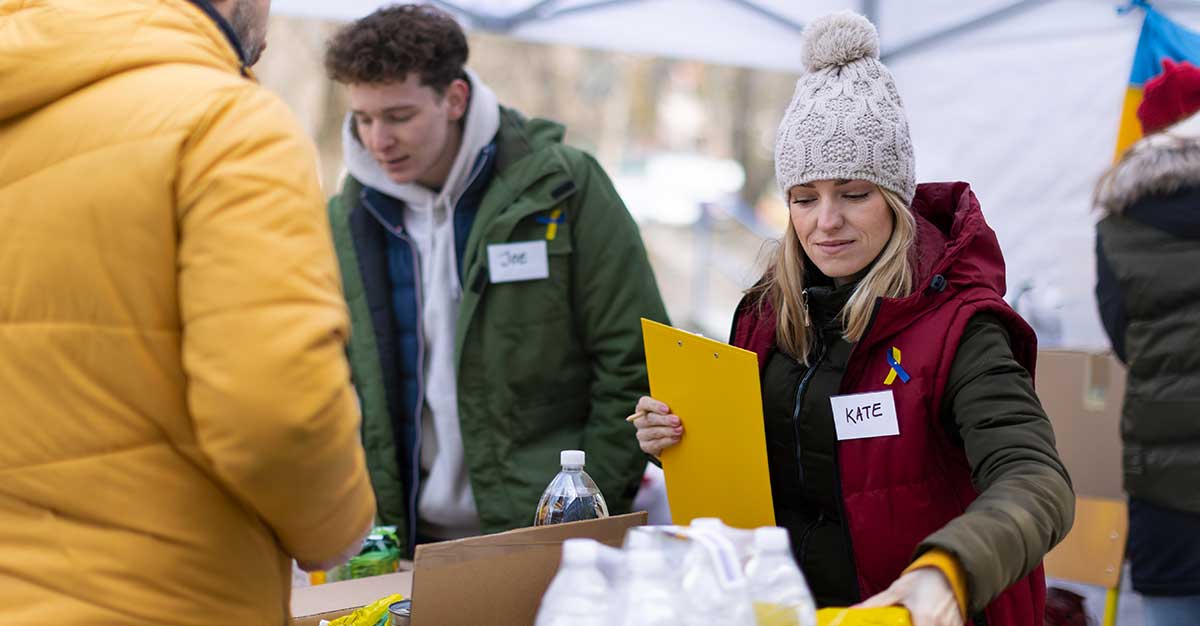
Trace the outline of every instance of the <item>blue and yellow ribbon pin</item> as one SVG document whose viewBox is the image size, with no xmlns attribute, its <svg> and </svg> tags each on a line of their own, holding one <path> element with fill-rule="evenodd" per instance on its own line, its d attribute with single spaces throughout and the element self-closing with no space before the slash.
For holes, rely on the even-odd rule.
<svg viewBox="0 0 1200 626">
<path fill-rule="evenodd" d="M 563 209 L 557 208 L 550 213 L 549 217 L 540 217 L 535 220 L 539 223 L 547 225 L 546 236 L 546 241 L 553 241 L 556 237 L 559 224 L 565 223 L 563 216 Z"/>
<path fill-rule="evenodd" d="M 887 356 L 887 361 L 891 368 L 884 382 L 885 385 L 892 385 L 898 375 L 903 383 L 907 383 L 911 378 L 907 371 L 901 366 L 901 352 L 897 347 L 892 347 L 890 352 Z"/>
</svg>

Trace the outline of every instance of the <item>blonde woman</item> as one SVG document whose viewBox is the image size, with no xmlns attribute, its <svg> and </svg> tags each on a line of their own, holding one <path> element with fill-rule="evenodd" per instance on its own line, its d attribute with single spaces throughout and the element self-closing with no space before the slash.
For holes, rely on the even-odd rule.
<svg viewBox="0 0 1200 626">
<path fill-rule="evenodd" d="M 902 104 L 889 71 L 879 62 L 876 29 L 861 16 L 840 12 L 812 22 L 805 34 L 806 74 L 800 79 L 776 140 L 776 174 L 792 218 L 771 268 L 735 311 L 732 342 L 759 355 L 770 473 L 777 523 L 791 531 L 792 549 L 820 605 L 906 605 L 918 626 L 980 625 L 1025 626 L 1042 624 L 1045 590 L 1041 559 L 1065 534 L 1073 521 L 1073 495 L 1068 476 L 1056 452 L 1052 428 L 1032 387 L 1037 342 L 1029 326 L 1003 302 L 1004 266 L 998 243 L 967 183 L 915 185 L 913 156 Z M 685 418 L 653 398 L 640 399 L 637 437 L 644 452 L 655 456 L 684 437 Z"/>
</svg>

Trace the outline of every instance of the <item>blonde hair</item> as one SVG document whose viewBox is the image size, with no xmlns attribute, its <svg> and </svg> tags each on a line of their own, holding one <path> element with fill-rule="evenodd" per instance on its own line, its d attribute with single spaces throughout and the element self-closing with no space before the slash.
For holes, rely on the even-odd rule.
<svg viewBox="0 0 1200 626">
<path fill-rule="evenodd" d="M 858 342 L 865 333 L 872 316 L 877 298 L 884 297 L 901 298 L 912 292 L 913 272 L 910 257 L 916 237 L 916 223 L 912 212 L 896 193 L 883 187 L 877 187 L 894 216 L 893 232 L 888 242 L 867 273 L 858 283 L 839 316 L 842 322 L 843 336 L 849 342 Z M 773 306 L 777 319 L 776 342 L 779 348 L 808 365 L 808 352 L 813 340 L 804 293 L 805 254 L 790 220 L 764 281 L 746 293 L 758 296 L 760 304 L 765 300 Z"/>
</svg>

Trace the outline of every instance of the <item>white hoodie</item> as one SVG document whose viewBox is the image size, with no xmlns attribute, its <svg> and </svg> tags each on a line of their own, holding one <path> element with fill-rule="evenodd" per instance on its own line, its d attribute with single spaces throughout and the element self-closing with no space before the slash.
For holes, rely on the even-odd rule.
<svg viewBox="0 0 1200 626">
<path fill-rule="evenodd" d="M 417 508 L 419 533 L 437 539 L 451 539 L 480 534 L 480 524 L 466 468 L 458 413 L 454 345 L 458 307 L 462 292 L 457 259 L 453 215 L 455 206 L 472 181 L 480 153 L 494 138 L 499 128 L 499 104 L 493 92 L 467 69 L 472 95 L 465 121 L 462 143 L 442 190 L 434 191 L 417 184 L 400 184 L 393 181 L 352 133 L 352 116 L 347 116 L 342 137 L 348 170 L 360 183 L 405 202 L 404 229 L 416 248 L 419 261 L 421 331 L 424 339 L 424 377 L 420 461 L 422 470 L 427 474 L 422 484 Z"/>
</svg>

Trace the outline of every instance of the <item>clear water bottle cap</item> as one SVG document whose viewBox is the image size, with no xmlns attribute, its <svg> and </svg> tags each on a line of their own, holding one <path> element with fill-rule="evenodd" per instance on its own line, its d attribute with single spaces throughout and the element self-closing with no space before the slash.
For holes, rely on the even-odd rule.
<svg viewBox="0 0 1200 626">
<path fill-rule="evenodd" d="M 560 454 L 560 462 L 563 467 L 583 467 L 585 464 L 585 452 L 581 450 L 563 450 Z"/>
<path fill-rule="evenodd" d="M 598 544 L 595 540 L 583 538 L 575 538 L 564 540 L 562 558 L 563 564 L 570 565 L 593 565 L 597 561 L 599 553 Z"/>
<path fill-rule="evenodd" d="M 788 533 L 786 529 L 779 527 L 762 527 L 754 530 L 754 539 L 756 549 L 763 552 L 786 552 L 790 550 L 790 542 Z"/>
<path fill-rule="evenodd" d="M 719 532 L 723 531 L 725 527 L 724 523 L 718 518 L 710 517 L 692 519 L 691 526 L 692 528 L 697 530 Z"/>
</svg>

